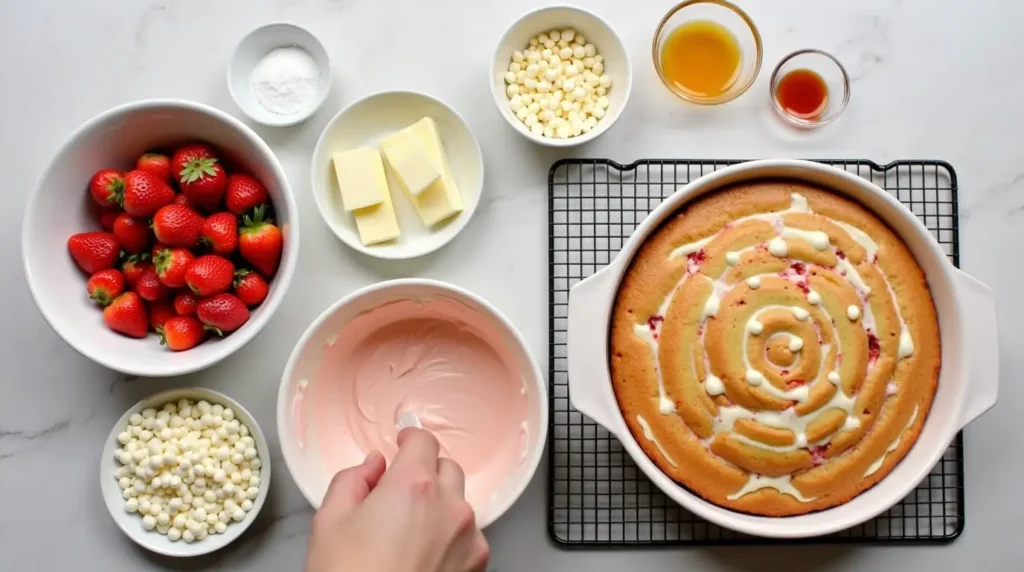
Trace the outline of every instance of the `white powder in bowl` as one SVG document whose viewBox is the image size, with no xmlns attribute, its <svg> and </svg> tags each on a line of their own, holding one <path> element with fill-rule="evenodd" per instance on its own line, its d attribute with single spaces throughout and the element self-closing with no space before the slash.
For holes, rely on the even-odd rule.
<svg viewBox="0 0 1024 572">
<path fill-rule="evenodd" d="M 312 107 L 318 98 L 321 71 L 316 62 L 305 50 L 294 46 L 275 48 L 266 54 L 254 68 L 250 76 L 250 88 L 259 104 L 269 112 L 280 115 L 293 115 Z"/>
</svg>

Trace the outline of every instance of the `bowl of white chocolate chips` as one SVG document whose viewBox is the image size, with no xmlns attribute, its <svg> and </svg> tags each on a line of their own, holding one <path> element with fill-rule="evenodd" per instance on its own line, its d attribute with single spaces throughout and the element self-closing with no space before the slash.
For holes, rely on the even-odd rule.
<svg viewBox="0 0 1024 572">
<path fill-rule="evenodd" d="M 566 147 L 590 141 L 609 129 L 624 108 L 630 92 L 632 75 L 629 57 L 619 37 L 607 22 L 591 12 L 573 7 L 553 6 L 527 13 L 511 25 L 500 40 L 491 65 L 491 90 L 498 110 L 514 129 L 532 141 L 549 146 Z"/>
<path fill-rule="evenodd" d="M 227 545 L 244 532 L 261 508 L 267 495 L 270 473 L 269 450 L 264 436 L 252 417 L 239 403 L 222 394 L 205 388 L 184 388 L 160 393 L 146 398 L 129 409 L 115 425 L 105 445 L 100 470 L 100 483 L 104 502 L 118 526 L 135 542 L 151 551 L 170 556 L 194 556 L 211 552 Z"/>
</svg>

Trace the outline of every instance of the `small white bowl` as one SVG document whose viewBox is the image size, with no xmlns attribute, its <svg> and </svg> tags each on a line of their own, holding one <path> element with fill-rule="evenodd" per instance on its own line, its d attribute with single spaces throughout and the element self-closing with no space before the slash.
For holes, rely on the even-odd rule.
<svg viewBox="0 0 1024 572">
<path fill-rule="evenodd" d="M 203 555 L 220 549 L 237 539 L 252 523 L 263 506 L 269 490 L 271 474 L 271 459 L 270 450 L 264 435 L 252 415 L 236 401 L 221 393 L 209 389 L 194 387 L 160 392 L 144 399 L 130 408 L 115 424 L 104 445 L 100 466 L 100 487 L 104 502 L 116 524 L 131 540 L 150 551 L 169 556 L 188 557 Z M 203 400 L 233 409 L 236 419 L 249 428 L 250 435 L 255 441 L 258 457 L 261 461 L 259 493 L 253 503 L 253 507 L 240 522 L 231 522 L 224 534 L 211 534 L 201 541 L 189 543 L 183 540 L 173 541 L 155 530 L 147 531 L 142 526 L 142 517 L 137 513 L 129 513 L 124 510 L 125 501 L 114 473 L 121 465 L 114 457 L 115 450 L 121 446 L 117 438 L 127 425 L 130 416 L 150 407 L 159 408 L 169 402 L 175 402 L 183 398 L 196 401 Z"/>
<path fill-rule="evenodd" d="M 311 182 L 313 194 L 321 216 L 337 237 L 354 249 L 371 256 L 383 259 L 406 259 L 421 256 L 437 250 L 453 239 L 468 223 L 477 208 L 483 188 L 484 170 L 482 153 L 478 142 L 464 119 L 447 104 L 426 94 L 410 91 L 385 91 L 369 95 L 345 107 L 325 127 L 316 145 L 311 161 Z M 375 245 L 363 246 L 352 214 L 344 211 L 331 157 L 332 153 L 365 146 L 376 148 L 382 139 L 428 116 L 435 120 L 451 170 L 464 202 L 464 211 L 430 228 L 425 227 L 409 200 L 398 188 L 392 185 L 391 194 L 402 235 L 397 240 Z"/>
<path fill-rule="evenodd" d="M 492 96 L 499 112 L 516 131 L 533 142 L 552 147 L 571 147 L 591 141 L 607 131 L 621 116 L 630 95 L 632 80 L 632 70 L 629 55 L 622 41 L 610 25 L 598 15 L 580 8 L 571 6 L 550 6 L 527 13 L 514 22 L 505 32 L 499 42 L 490 66 L 490 79 Z M 527 47 L 531 38 L 554 29 L 562 30 L 570 27 L 584 35 L 588 43 L 593 43 L 604 58 L 605 72 L 612 78 L 612 85 L 607 95 L 610 104 L 605 114 L 590 132 L 566 139 L 550 138 L 533 134 L 516 116 L 510 109 L 504 77 L 510 63 L 513 52 Z"/>
<path fill-rule="evenodd" d="M 227 72 L 228 87 L 234 101 L 248 117 L 257 122 L 269 126 L 290 126 L 304 121 L 317 111 L 326 99 L 331 89 L 331 69 L 329 57 L 323 45 L 311 32 L 294 24 L 281 22 L 269 24 L 255 29 L 242 39 L 234 51 Z M 293 114 L 284 115 L 273 113 L 260 104 L 250 87 L 250 74 L 263 57 L 273 50 L 281 47 L 297 47 L 307 52 L 315 61 L 321 72 L 317 99 L 307 108 Z"/>
<path fill-rule="evenodd" d="M 22 234 L 22 253 L 26 282 L 40 311 L 55 332 L 81 354 L 106 367 L 128 374 L 152 377 L 183 375 L 209 367 L 234 353 L 256 336 L 281 304 L 294 273 L 299 249 L 299 220 L 287 177 L 271 148 L 250 128 L 230 114 L 202 104 L 181 100 L 150 100 L 125 104 L 98 115 L 75 130 L 55 154 L 25 206 Z M 104 324 L 101 309 L 89 300 L 84 290 L 87 277 L 66 253 L 66 240 L 75 233 L 100 230 L 86 187 L 90 176 L 101 168 L 130 169 L 139 155 L 153 149 L 199 140 L 212 144 L 229 164 L 256 177 L 264 184 L 274 204 L 275 220 L 285 239 L 279 270 L 270 283 L 269 295 L 239 330 L 221 339 L 213 339 L 185 352 L 172 352 L 160 346 L 154 334 L 140 340 L 116 334 Z"/>
<path fill-rule="evenodd" d="M 546 385 L 541 371 L 521 334 L 503 314 L 481 298 L 463 289 L 441 282 L 422 279 L 401 279 L 374 284 L 348 295 L 324 311 L 309 327 L 293 349 L 283 374 L 278 394 L 277 409 L 278 434 L 285 462 L 296 484 L 313 507 L 319 508 L 332 476 L 325 469 L 315 444 L 317 437 L 313 428 L 301 429 L 309 432 L 302 447 L 295 418 L 302 422 L 303 412 L 296 413 L 296 396 L 304 379 L 313 379 L 324 355 L 324 348 L 331 344 L 345 324 L 360 314 L 390 302 L 406 300 L 420 301 L 439 298 L 456 301 L 482 316 L 492 325 L 523 376 L 523 386 L 527 400 L 525 456 L 514 471 L 492 495 L 489 500 L 474 506 L 478 524 L 482 529 L 497 520 L 521 495 L 535 473 L 543 454 L 548 428 L 548 406 Z M 362 462 L 362 454 L 354 444 L 338 444 L 338 451 L 343 451 L 352 465 Z"/>
</svg>

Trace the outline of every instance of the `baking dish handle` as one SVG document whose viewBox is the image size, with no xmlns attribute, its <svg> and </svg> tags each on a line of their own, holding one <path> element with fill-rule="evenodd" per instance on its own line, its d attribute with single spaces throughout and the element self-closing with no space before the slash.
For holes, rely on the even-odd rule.
<svg viewBox="0 0 1024 572">
<path fill-rule="evenodd" d="M 607 397 L 605 385 L 609 383 L 607 355 L 608 318 L 606 307 L 615 287 L 614 272 L 607 267 L 572 287 L 569 296 L 567 353 L 569 397 L 573 407 L 614 434 L 615 421 L 619 414 L 617 410 L 613 410 Z"/>
<path fill-rule="evenodd" d="M 999 344 L 996 305 L 993 291 L 986 285 L 967 274 L 957 270 L 955 275 L 956 287 L 964 302 L 963 307 L 966 346 L 964 350 L 968 364 L 968 391 L 961 414 L 960 427 L 962 428 L 995 405 L 998 393 L 999 373 Z"/>
</svg>

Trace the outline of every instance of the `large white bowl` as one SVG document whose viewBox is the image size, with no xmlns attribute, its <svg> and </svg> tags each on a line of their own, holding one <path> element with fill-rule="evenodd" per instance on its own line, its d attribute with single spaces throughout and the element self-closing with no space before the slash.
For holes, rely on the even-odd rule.
<svg viewBox="0 0 1024 572">
<path fill-rule="evenodd" d="M 254 338 L 282 302 L 295 270 L 299 243 L 299 230 L 295 204 L 283 169 L 267 144 L 247 126 L 228 114 L 202 104 L 180 100 L 149 100 L 118 106 L 95 117 L 76 129 L 55 155 L 29 199 L 24 216 L 22 254 L 27 283 L 39 310 L 55 331 L 78 352 L 104 366 L 128 374 L 147 376 L 175 376 L 197 371 L 224 359 Z M 161 346 L 153 334 L 142 340 L 122 336 L 105 327 L 100 309 L 88 299 L 85 290 L 86 278 L 67 253 L 67 240 L 72 234 L 100 229 L 92 213 L 86 185 L 93 173 L 102 168 L 132 169 L 135 159 L 147 150 L 201 139 L 214 145 L 228 163 L 258 178 L 266 186 L 275 207 L 275 220 L 284 234 L 284 248 L 278 273 L 271 282 L 268 296 L 239 330 L 222 339 L 213 339 L 185 352 L 172 352 Z"/>
<path fill-rule="evenodd" d="M 817 163 L 791 160 L 765 160 L 738 164 L 701 177 L 670 196 L 639 225 L 616 258 L 607 266 L 570 290 L 568 324 L 568 365 L 570 398 L 574 407 L 610 431 L 653 483 L 679 504 L 699 516 L 724 527 L 763 537 L 796 538 L 823 535 L 854 526 L 882 513 L 908 495 L 930 472 L 960 429 L 994 405 L 997 397 L 999 353 L 994 296 L 989 288 L 954 267 L 924 225 L 910 211 L 885 191 L 853 174 Z M 901 462 L 878 484 L 843 505 L 806 515 L 776 518 L 738 513 L 709 503 L 663 474 L 641 449 L 624 422 L 615 397 L 608 368 L 608 329 L 619 282 L 637 249 L 654 230 L 685 203 L 731 183 L 767 178 L 788 178 L 810 182 L 855 199 L 882 219 L 903 239 L 926 274 L 937 311 L 941 331 L 942 367 L 933 405 L 918 440 Z"/>
<path fill-rule="evenodd" d="M 527 399 L 527 440 L 525 456 L 512 475 L 507 478 L 484 506 L 474 506 L 478 526 L 482 528 L 494 522 L 518 499 L 536 471 L 544 449 L 548 425 L 548 408 L 544 378 L 523 337 L 505 316 L 484 300 L 465 290 L 443 282 L 421 279 L 402 279 L 375 284 L 350 294 L 327 309 L 311 324 L 295 347 L 285 368 L 278 394 L 277 411 L 278 432 L 285 463 L 297 485 L 314 508 L 319 508 L 332 476 L 324 470 L 317 448 L 313 446 L 300 447 L 296 429 L 294 402 L 301 380 L 313 378 L 321 360 L 323 349 L 347 322 L 356 316 L 388 302 L 442 298 L 456 301 L 478 312 L 492 322 L 504 340 L 524 377 Z M 360 463 L 364 459 L 352 455 L 351 466 Z M 311 434 L 310 441 L 315 441 L 315 434 Z"/>
<path fill-rule="evenodd" d="M 151 551 L 168 556 L 185 557 L 197 556 L 215 551 L 229 544 L 239 537 L 255 519 L 262 507 L 268 494 L 271 474 L 271 456 L 269 447 L 262 431 L 251 414 L 236 401 L 221 393 L 209 389 L 195 387 L 164 391 L 150 396 L 130 407 L 113 427 L 104 445 L 100 465 L 100 488 L 104 503 L 118 527 L 134 542 Z M 176 402 L 182 398 L 196 401 L 205 400 L 213 405 L 219 404 L 234 411 L 236 419 L 248 428 L 261 462 L 259 491 L 252 508 L 241 522 L 231 522 L 224 534 L 211 534 L 203 540 L 190 543 L 183 540 L 173 541 L 156 530 L 148 531 L 143 528 L 141 516 L 137 513 L 129 513 L 124 510 L 125 503 L 115 472 L 121 465 L 115 458 L 115 451 L 121 447 L 117 438 L 127 425 L 131 415 L 152 407 L 158 410 L 167 402 Z"/>
<path fill-rule="evenodd" d="M 319 211 L 325 222 L 338 238 L 352 248 L 370 256 L 385 259 L 407 259 L 427 254 L 444 246 L 465 228 L 479 203 L 484 181 L 484 164 L 479 144 L 466 122 L 452 107 L 433 97 L 419 92 L 398 90 L 374 93 L 344 107 L 325 127 L 314 149 L 311 164 L 312 191 Z M 429 117 L 434 119 L 454 178 L 464 201 L 463 211 L 429 228 L 425 227 L 410 201 L 395 185 L 391 184 L 391 194 L 401 233 L 397 240 L 367 246 L 362 244 L 352 213 L 344 211 L 331 154 L 364 146 L 376 148 L 382 139 L 424 118 Z"/>
<path fill-rule="evenodd" d="M 510 25 L 499 41 L 490 65 L 489 78 L 492 96 L 499 113 L 519 134 L 536 143 L 553 147 L 571 147 L 591 141 L 609 130 L 622 114 L 630 95 L 632 82 L 632 70 L 629 55 L 623 43 L 610 24 L 596 14 L 575 6 L 550 6 L 529 12 Z M 609 106 L 606 113 L 592 130 L 579 136 L 564 139 L 543 137 L 535 134 L 510 110 L 504 77 L 514 51 L 522 50 L 528 45 L 531 38 L 554 29 L 561 30 L 571 28 L 584 35 L 588 43 L 593 43 L 604 58 L 605 72 L 612 80 L 612 86 L 608 92 Z"/>
</svg>

